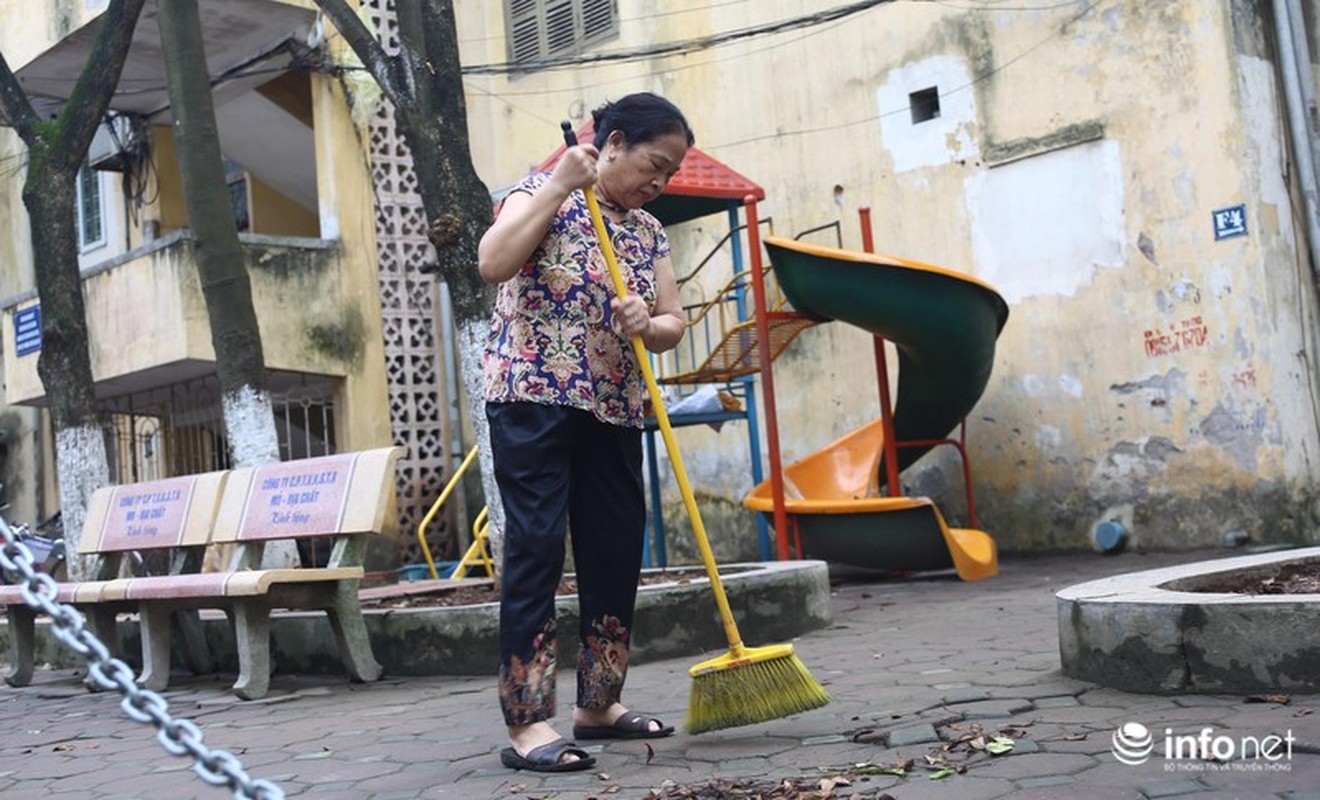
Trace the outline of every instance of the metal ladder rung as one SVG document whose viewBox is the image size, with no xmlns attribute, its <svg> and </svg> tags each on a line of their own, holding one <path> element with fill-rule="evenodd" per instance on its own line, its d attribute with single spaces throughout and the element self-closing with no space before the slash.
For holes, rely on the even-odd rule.
<svg viewBox="0 0 1320 800">
<path fill-rule="evenodd" d="M 660 379 L 659 383 L 681 385 L 726 382 L 734 378 L 758 372 L 761 368 L 759 340 L 755 320 L 748 320 L 732 328 L 696 370 Z M 819 324 L 820 320 L 792 312 L 771 312 L 768 316 L 771 362 L 804 330 Z"/>
</svg>

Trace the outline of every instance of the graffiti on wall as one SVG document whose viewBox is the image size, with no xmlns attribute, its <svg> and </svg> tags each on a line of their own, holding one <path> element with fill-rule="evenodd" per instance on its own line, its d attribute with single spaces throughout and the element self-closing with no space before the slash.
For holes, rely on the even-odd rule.
<svg viewBox="0 0 1320 800">
<path fill-rule="evenodd" d="M 1149 329 L 1144 332 L 1145 349 L 1148 357 L 1154 357 L 1168 355 L 1206 346 L 1208 339 L 1208 327 L 1199 315 L 1181 321 L 1173 325 L 1166 331 L 1161 328 Z"/>
</svg>

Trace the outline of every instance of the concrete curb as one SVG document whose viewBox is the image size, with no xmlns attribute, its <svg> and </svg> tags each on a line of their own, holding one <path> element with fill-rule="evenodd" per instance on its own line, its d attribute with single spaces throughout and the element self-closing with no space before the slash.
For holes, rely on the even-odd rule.
<svg viewBox="0 0 1320 800">
<path fill-rule="evenodd" d="M 1157 693 L 1320 691 L 1320 594 L 1254 595 L 1198 592 L 1194 590 L 1227 573 L 1264 573 L 1285 562 L 1320 562 L 1320 546 L 1222 559 L 1126 574 L 1078 584 L 1056 592 L 1060 650 L 1063 672 L 1070 677 L 1132 692 Z"/>
<path fill-rule="evenodd" d="M 367 610 L 364 615 L 375 656 L 389 675 L 493 675 L 498 665 L 498 603 L 469 606 Z M 833 618 L 827 565 L 820 561 L 786 561 L 721 565 L 721 578 L 740 632 L 749 645 L 777 643 L 829 626 Z M 687 582 L 647 585 L 639 590 L 630 663 L 637 664 L 728 649 L 707 578 Z M 272 662 L 277 672 L 300 674 L 342 674 L 343 669 L 334 636 L 323 612 L 276 612 L 272 618 Z M 219 612 L 204 612 L 203 623 L 207 642 L 223 673 L 237 670 L 236 646 L 229 622 Z M 84 663 L 50 634 L 48 619 L 38 619 L 36 661 L 60 668 L 81 667 Z M 558 599 L 558 624 L 561 637 L 559 660 L 562 666 L 576 663 L 575 633 L 578 624 L 576 595 Z M 127 662 L 140 669 L 140 641 L 136 617 L 119 622 L 120 646 Z M 8 654 L 11 643 L 8 625 L 0 625 L 0 649 Z M 172 660 L 177 670 L 185 663 L 177 651 Z"/>
</svg>

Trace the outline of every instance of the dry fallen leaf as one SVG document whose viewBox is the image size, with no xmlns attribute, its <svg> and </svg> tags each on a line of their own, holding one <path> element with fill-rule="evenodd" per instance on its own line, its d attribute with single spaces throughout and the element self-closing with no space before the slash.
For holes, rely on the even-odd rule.
<svg viewBox="0 0 1320 800">
<path fill-rule="evenodd" d="M 1244 702 L 1249 703 L 1272 703 L 1282 705 L 1288 705 L 1291 701 L 1291 696 L 1286 694 L 1266 694 L 1264 695 L 1249 695 L 1244 698 Z"/>
</svg>

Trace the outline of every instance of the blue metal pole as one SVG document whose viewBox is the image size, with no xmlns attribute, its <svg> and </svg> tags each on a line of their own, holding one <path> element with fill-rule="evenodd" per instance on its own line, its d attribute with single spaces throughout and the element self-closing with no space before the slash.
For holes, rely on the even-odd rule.
<svg viewBox="0 0 1320 800">
<path fill-rule="evenodd" d="M 651 519 L 644 542 L 643 565 L 647 567 L 658 567 L 663 568 L 667 566 L 664 523 L 659 482 L 659 473 L 654 431 L 648 430 L 644 433 L 647 458 L 650 489 Z"/>
</svg>

